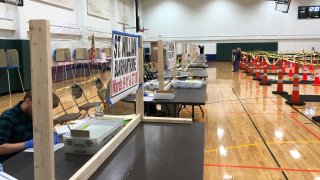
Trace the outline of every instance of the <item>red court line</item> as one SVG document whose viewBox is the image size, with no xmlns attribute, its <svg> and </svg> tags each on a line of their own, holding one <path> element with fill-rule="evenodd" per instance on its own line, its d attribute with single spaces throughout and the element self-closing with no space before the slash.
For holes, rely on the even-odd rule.
<svg viewBox="0 0 320 180">
<path fill-rule="evenodd" d="M 316 134 L 310 129 L 302 123 L 295 117 L 292 115 L 289 116 L 297 123 L 301 126 L 311 134 L 318 140 L 320 141 L 320 137 Z"/>
<path fill-rule="evenodd" d="M 205 163 L 204 166 L 213 167 L 227 167 L 231 168 L 248 169 L 256 169 L 269 170 L 280 171 L 284 171 L 301 172 L 307 172 L 311 173 L 320 172 L 320 170 L 301 169 L 284 168 L 274 168 L 270 167 L 254 166 L 249 166 L 235 165 L 219 164 L 209 164 Z"/>
</svg>

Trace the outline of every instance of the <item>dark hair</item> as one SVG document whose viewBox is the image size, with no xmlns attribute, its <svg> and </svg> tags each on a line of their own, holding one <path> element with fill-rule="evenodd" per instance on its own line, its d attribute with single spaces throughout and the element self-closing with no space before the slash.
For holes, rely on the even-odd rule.
<svg viewBox="0 0 320 180">
<path fill-rule="evenodd" d="M 28 98 L 32 100 L 32 94 L 30 89 L 27 93 L 26 91 L 25 97 L 24 95 L 23 101 L 26 101 L 27 98 L 28 100 Z"/>
</svg>

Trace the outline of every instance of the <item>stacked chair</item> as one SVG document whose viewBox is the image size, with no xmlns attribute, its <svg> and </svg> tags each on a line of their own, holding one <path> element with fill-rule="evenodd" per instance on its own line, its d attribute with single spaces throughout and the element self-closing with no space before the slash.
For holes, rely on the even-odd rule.
<svg viewBox="0 0 320 180">
<path fill-rule="evenodd" d="M 20 80 L 21 85 L 23 92 L 25 92 L 23 82 L 21 76 L 20 70 L 19 59 L 18 51 L 15 49 L 8 49 L 6 53 L 3 49 L 0 49 L 0 69 L 5 69 L 7 72 L 8 85 L 10 98 L 10 107 L 12 107 L 11 96 L 11 88 L 10 79 L 10 75 L 9 71 L 13 69 L 17 69 Z"/>
</svg>

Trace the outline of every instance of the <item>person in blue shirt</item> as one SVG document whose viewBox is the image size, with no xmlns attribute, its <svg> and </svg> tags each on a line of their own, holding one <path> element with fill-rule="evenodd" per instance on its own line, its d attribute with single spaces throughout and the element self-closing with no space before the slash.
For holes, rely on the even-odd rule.
<svg viewBox="0 0 320 180">
<path fill-rule="evenodd" d="M 27 92 L 22 101 L 21 101 L 15 106 L 10 109 L 3 112 L 0 118 L 0 162 L 2 162 L 13 156 L 19 152 L 25 149 L 33 147 L 33 136 L 32 113 L 32 98 L 31 91 Z M 59 137 L 55 134 L 54 139 L 55 144 L 59 142 Z"/>
</svg>

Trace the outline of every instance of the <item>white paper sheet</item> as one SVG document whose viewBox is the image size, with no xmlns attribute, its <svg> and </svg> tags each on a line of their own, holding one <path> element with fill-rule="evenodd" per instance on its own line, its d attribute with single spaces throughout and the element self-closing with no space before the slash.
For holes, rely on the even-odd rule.
<svg viewBox="0 0 320 180">
<path fill-rule="evenodd" d="M 55 144 L 54 147 L 54 152 L 62 148 L 63 146 L 64 148 L 64 143 L 57 143 L 59 144 Z M 25 149 L 24 152 L 34 152 L 34 148 L 27 148 L 29 149 Z"/>
</svg>

